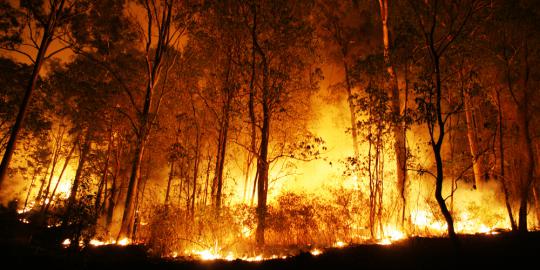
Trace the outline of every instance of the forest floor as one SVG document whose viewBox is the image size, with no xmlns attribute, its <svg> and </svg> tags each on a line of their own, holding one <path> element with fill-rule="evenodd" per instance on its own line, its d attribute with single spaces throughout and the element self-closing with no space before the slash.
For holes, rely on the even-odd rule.
<svg viewBox="0 0 540 270">
<path fill-rule="evenodd" d="M 80 250 L 70 250 L 61 247 L 55 239 L 55 245 L 46 246 L 47 239 L 29 236 L 32 229 L 29 224 L 16 224 L 12 219 L 0 218 L 0 259 L 5 266 L 9 265 L 11 269 L 130 269 L 214 269 L 218 270 L 269 269 L 281 270 L 286 269 L 479 269 L 516 269 L 526 265 L 528 269 L 540 269 L 540 232 L 532 232 L 522 235 L 503 233 L 492 235 L 460 235 L 458 248 L 447 238 L 428 238 L 416 237 L 396 242 L 391 245 L 357 245 L 340 248 L 326 248 L 322 254 L 315 256 L 308 252 L 284 259 L 279 259 L 256 262 L 248 262 L 239 260 L 231 261 L 201 261 L 155 258 L 148 255 L 143 246 L 112 246 L 90 247 Z"/>
</svg>

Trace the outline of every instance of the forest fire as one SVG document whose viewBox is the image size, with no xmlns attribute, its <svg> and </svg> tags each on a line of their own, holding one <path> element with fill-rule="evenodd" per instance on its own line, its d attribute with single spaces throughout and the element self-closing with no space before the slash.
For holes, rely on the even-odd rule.
<svg viewBox="0 0 540 270">
<path fill-rule="evenodd" d="M 540 230 L 540 115 L 535 113 L 540 106 L 540 6 L 530 0 L 427 0 L 423 1 L 245 0 L 212 1 L 194 0 L 55 0 L 47 1 L 0 1 L 0 235 L 4 227 L 9 237 L 0 238 L 0 246 L 34 247 L 52 253 L 71 252 L 94 259 L 109 253 L 171 262 L 250 263 L 260 265 L 297 260 L 325 260 L 337 254 L 386 254 L 410 261 L 416 248 L 429 255 L 439 247 L 460 249 L 461 238 L 471 249 L 489 246 L 509 235 L 526 239 Z"/>
</svg>

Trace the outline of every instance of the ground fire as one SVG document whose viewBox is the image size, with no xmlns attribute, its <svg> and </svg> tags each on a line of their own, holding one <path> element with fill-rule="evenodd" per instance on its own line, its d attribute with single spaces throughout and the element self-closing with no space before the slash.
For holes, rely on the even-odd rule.
<svg viewBox="0 0 540 270">
<path fill-rule="evenodd" d="M 540 69 L 540 7 L 532 0 L 498 0 L 428 1 L 238 0 L 216 1 L 188 0 L 72 0 L 26 1 L 0 0 L 0 204 L 1 247 L 16 251 L 4 253 L 13 258 L 51 258 L 73 255 L 70 267 L 78 267 L 90 261 L 106 264 L 106 254 L 124 254 L 132 263 L 140 261 L 192 266 L 188 263 L 230 263 L 242 269 L 243 263 L 288 269 L 307 265 L 329 266 L 342 255 L 346 267 L 361 266 L 356 259 L 366 260 L 366 267 L 405 263 L 413 269 L 453 257 L 483 260 L 498 256 L 529 256 L 528 247 L 538 245 L 540 222 L 539 141 Z M 412 259 L 429 256 L 425 263 Z"/>
</svg>

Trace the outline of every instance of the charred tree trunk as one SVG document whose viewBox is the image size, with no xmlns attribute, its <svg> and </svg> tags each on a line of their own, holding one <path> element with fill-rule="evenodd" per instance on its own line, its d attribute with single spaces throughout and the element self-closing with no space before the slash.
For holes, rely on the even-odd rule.
<svg viewBox="0 0 540 270">
<path fill-rule="evenodd" d="M 76 172 L 68 201 L 63 223 L 64 226 L 68 225 L 68 223 L 71 217 L 74 205 L 75 205 L 78 191 L 80 184 L 81 177 L 88 154 L 90 150 L 91 144 L 91 133 L 90 129 L 87 129 L 84 141 L 82 148 L 80 152 L 79 163 Z"/>
<path fill-rule="evenodd" d="M 168 209 L 170 194 L 171 184 L 174 177 L 174 170 L 175 162 L 173 159 L 170 163 L 170 168 L 167 185 L 166 194 L 164 204 L 167 210 L 167 207 Z"/>
<path fill-rule="evenodd" d="M 109 199 L 106 214 L 106 224 L 107 232 L 110 234 L 112 224 L 113 220 L 114 211 L 119 198 L 118 183 L 117 179 L 120 172 L 120 161 L 122 149 L 121 141 L 119 141 L 116 146 L 115 157 L 115 162 L 114 169 L 111 181 L 111 185 Z"/>
<path fill-rule="evenodd" d="M 50 12 L 43 30 L 43 35 L 35 61 L 30 79 L 26 87 L 22 102 L 19 109 L 15 122 L 12 128 L 0 166 L 0 188 L 7 175 L 7 171 L 15 149 L 19 133 L 24 123 L 33 92 L 37 82 L 41 68 L 45 59 L 48 48 L 54 36 L 58 20 L 64 6 L 65 0 L 58 1 L 55 1 L 53 6 L 50 7 Z"/>
<path fill-rule="evenodd" d="M 258 171 L 257 180 L 257 217 L 256 240 L 257 245 L 260 247 L 264 246 L 265 242 L 264 234 L 266 225 L 267 202 L 268 182 L 268 171 L 269 169 L 267 157 L 268 153 L 269 136 L 270 126 L 270 118 L 267 106 L 263 104 L 263 125 L 261 133 L 260 155 L 257 164 L 257 173 Z"/>
<path fill-rule="evenodd" d="M 44 214 L 46 206 L 50 203 L 47 200 L 49 195 L 50 189 L 51 184 L 53 179 L 56 167 L 57 163 L 58 165 L 58 160 L 60 156 L 60 153 L 62 149 L 63 135 L 64 132 L 63 127 L 58 137 L 56 138 L 55 143 L 55 149 L 53 155 L 52 165 L 51 170 L 49 175 L 49 179 L 46 186 L 44 195 L 43 196 L 44 199 L 42 207 L 42 211 Z"/>
<path fill-rule="evenodd" d="M 135 149 L 135 153 L 131 169 L 131 175 L 129 179 L 128 187 L 125 204 L 124 212 L 122 217 L 122 221 L 119 234 L 117 238 L 117 241 L 123 238 L 127 238 L 132 234 L 132 230 L 134 222 L 134 216 L 135 202 L 138 192 L 138 187 L 140 176 L 140 169 L 142 161 L 145 143 L 142 142 L 142 138 L 139 138 Z"/>
<path fill-rule="evenodd" d="M 231 108 L 232 96 L 232 89 L 227 89 L 227 100 L 225 105 L 223 109 L 223 122 L 220 131 L 220 139 L 217 159 L 216 168 L 216 176 L 217 180 L 215 204 L 215 209 L 219 212 L 221 205 L 222 197 L 223 179 L 223 175 L 225 160 L 228 134 L 230 113 Z"/>
<path fill-rule="evenodd" d="M 106 191 L 108 175 L 110 159 L 111 154 L 113 135 L 112 128 L 111 126 L 108 142 L 106 156 L 104 164 L 104 166 L 101 173 L 102 177 L 100 181 L 97 194 L 96 193 L 95 208 L 96 213 L 97 215 L 100 211 L 101 205 L 101 198 L 104 191 L 103 192 L 104 188 Z"/>
<path fill-rule="evenodd" d="M 523 174 L 521 181 L 520 194 L 519 221 L 518 228 L 519 232 L 524 233 L 528 231 L 527 220 L 528 203 L 530 191 L 531 189 L 534 177 L 534 156 L 531 136 L 530 135 L 529 128 L 530 122 L 527 115 L 527 105 L 528 101 L 525 100 L 523 105 L 518 113 L 518 121 L 522 130 L 522 144 L 524 144 L 525 149 L 523 158 L 522 160 L 524 164 L 524 170 Z"/>
<path fill-rule="evenodd" d="M 173 9 L 173 1 L 168 0 L 163 2 L 163 6 L 161 8 L 162 14 L 155 14 L 157 5 L 154 1 L 145 3 L 145 9 L 147 13 L 147 23 L 148 29 L 145 52 L 147 68 L 147 82 L 145 94 L 144 103 L 142 110 L 137 109 L 138 114 L 138 126 L 134 127 L 137 137 L 134 156 L 132 165 L 131 174 L 129 181 L 122 221 L 119 233 L 117 240 L 132 235 L 134 220 L 135 201 L 138 193 L 138 183 L 140 176 L 140 170 L 143 154 L 153 121 L 157 115 L 157 110 L 151 114 L 151 109 L 153 101 L 153 94 L 160 77 L 163 65 L 163 61 L 170 43 L 172 42 L 171 25 Z M 158 31 L 155 51 L 151 49 L 153 42 L 153 35 L 152 30 L 154 26 L 154 22 L 156 22 Z"/>
<path fill-rule="evenodd" d="M 39 172 L 38 170 L 34 170 L 33 176 L 29 187 L 27 193 L 25 200 L 24 207 L 23 206 L 23 211 L 26 211 L 28 205 L 28 201 L 32 190 L 36 179 Z"/>
<path fill-rule="evenodd" d="M 359 158 L 358 139 L 358 130 L 356 120 L 357 120 L 356 115 L 354 101 L 353 102 L 352 85 L 350 79 L 349 68 L 347 63 L 344 58 L 343 62 L 345 73 L 346 86 L 347 94 L 347 100 L 348 102 L 351 121 L 351 132 L 353 144 L 353 148 L 355 160 Z M 358 178 L 358 182 L 359 180 L 361 178 Z"/>
<path fill-rule="evenodd" d="M 192 220 L 195 216 L 195 206 L 196 196 L 197 186 L 197 182 L 199 175 L 200 152 L 201 145 L 201 143 L 200 145 L 201 134 L 199 125 L 197 124 L 196 144 L 195 155 L 194 165 L 193 172 L 193 183 L 191 199 L 189 210 Z"/>
<path fill-rule="evenodd" d="M 252 9 L 253 15 L 253 24 L 251 29 L 252 41 L 251 70 L 251 74 L 249 88 L 249 114 L 251 131 L 250 142 L 250 152 L 247 159 L 246 186 L 247 189 L 247 185 L 249 176 L 249 169 L 252 165 L 254 156 L 258 160 L 256 144 L 257 140 L 256 127 L 255 104 L 255 91 L 256 69 L 256 56 L 257 48 L 256 50 L 257 42 L 257 14 L 256 7 L 253 3 Z M 251 195 L 251 201 L 250 205 L 253 205 L 253 203 L 255 192 L 258 172 L 256 172 L 252 190 Z"/>
<path fill-rule="evenodd" d="M 76 147 L 78 143 L 78 139 L 76 139 L 67 156 L 63 167 L 61 171 L 57 181 L 53 190 L 50 196 L 50 198 L 43 211 L 45 213 L 47 212 L 53 199 L 55 195 L 60 182 L 62 179 L 64 173 L 70 161 Z"/>
<path fill-rule="evenodd" d="M 479 151 L 477 131 L 475 125 L 473 117 L 473 107 L 471 103 L 471 98 L 468 93 L 464 93 L 465 114 L 466 118 L 467 133 L 467 137 L 470 151 L 472 159 L 474 178 L 474 182 L 473 189 L 482 189 L 483 176 L 484 174 L 482 166 L 482 162 Z"/>
<path fill-rule="evenodd" d="M 396 160 L 397 186 L 400 195 L 402 206 L 401 204 L 403 214 L 402 219 L 403 221 L 406 205 L 406 179 L 407 175 L 406 170 L 406 148 L 405 144 L 406 140 L 403 126 L 401 119 L 401 112 L 398 82 L 395 69 L 391 57 L 391 49 L 388 24 L 388 0 L 379 0 L 382 26 L 384 51 L 384 60 L 388 77 L 388 84 L 392 99 L 391 106 L 392 112 L 395 116 L 397 120 L 393 125 L 394 145 Z"/>
<path fill-rule="evenodd" d="M 498 90 L 496 94 L 498 109 L 498 122 L 499 144 L 499 149 L 500 155 L 499 159 L 501 186 L 502 186 L 505 202 L 505 204 L 509 219 L 512 231 L 517 231 L 517 226 L 514 218 L 513 213 L 512 207 L 510 201 L 510 196 L 505 176 L 505 156 L 504 145 L 503 122 L 503 116 L 501 102 L 500 97 L 500 93 Z"/>
<path fill-rule="evenodd" d="M 434 46 L 434 42 L 430 42 L 430 48 L 434 67 L 435 79 L 435 94 L 436 102 L 435 106 L 436 112 L 436 123 L 431 132 L 431 143 L 435 158 L 436 164 L 436 180 L 435 197 L 447 224 L 448 236 L 455 241 L 457 241 L 457 237 L 455 232 L 453 220 L 452 216 L 447 207 L 444 199 L 442 195 L 443 182 L 444 178 L 443 164 L 441 152 L 445 133 L 445 124 L 443 120 L 441 100 L 442 98 L 441 74 L 440 69 L 439 56 Z M 438 129 L 438 137 L 436 142 L 434 138 L 434 131 L 435 125 Z"/>
</svg>

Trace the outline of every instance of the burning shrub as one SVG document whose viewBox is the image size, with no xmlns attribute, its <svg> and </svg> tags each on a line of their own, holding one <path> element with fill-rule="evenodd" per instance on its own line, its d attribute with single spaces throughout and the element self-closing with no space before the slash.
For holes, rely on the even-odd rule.
<svg viewBox="0 0 540 270">
<path fill-rule="evenodd" d="M 162 206 L 156 208 L 150 219 L 147 240 L 145 241 L 154 254 L 164 256 L 168 256 L 171 254 L 182 254 L 189 255 L 194 253 L 198 250 L 212 250 L 217 253 L 223 250 L 229 251 L 234 250 L 237 254 L 246 251 L 248 240 L 255 228 L 254 217 L 254 210 L 246 206 L 232 208 L 226 207 L 222 207 L 218 213 L 210 206 L 202 208 L 194 215 L 192 213 L 174 208 L 166 208 Z"/>
<path fill-rule="evenodd" d="M 293 193 L 285 193 L 278 198 L 276 207 L 270 207 L 268 218 L 268 227 L 270 231 L 276 234 L 273 238 L 269 231 L 269 241 L 275 240 L 276 244 L 289 245 L 293 244 L 300 245 L 306 245 L 314 242 L 318 229 L 318 225 L 315 216 L 315 206 L 308 200 L 307 196 Z"/>
</svg>

